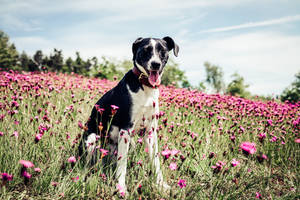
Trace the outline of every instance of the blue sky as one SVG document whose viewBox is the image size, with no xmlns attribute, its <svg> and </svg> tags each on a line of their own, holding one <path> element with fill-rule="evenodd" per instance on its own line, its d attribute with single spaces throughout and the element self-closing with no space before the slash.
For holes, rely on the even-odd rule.
<svg viewBox="0 0 300 200">
<path fill-rule="evenodd" d="M 19 52 L 25 51 L 32 55 L 38 50 L 42 50 L 47 55 L 55 48 L 63 50 L 64 57 L 75 56 L 75 52 L 79 51 L 84 58 L 107 56 L 119 59 L 132 59 L 131 46 L 133 41 L 139 37 L 152 37 L 161 38 L 165 36 L 171 36 L 180 47 L 179 57 L 174 59 L 186 73 L 189 80 L 192 84 L 196 85 L 205 79 L 205 73 L 203 63 L 207 61 L 222 67 L 227 84 L 231 79 L 231 75 L 236 72 L 242 75 L 250 86 L 249 91 L 254 94 L 265 95 L 279 94 L 294 80 L 294 76 L 300 69 L 300 1 L 278 0 L 179 0 L 100 0 L 96 1 L 88 0 L 83 1 L 75 0 L 65 1 L 54 0 L 50 1 L 34 0 L 0 0 L 0 29 L 7 33 Z"/>
</svg>

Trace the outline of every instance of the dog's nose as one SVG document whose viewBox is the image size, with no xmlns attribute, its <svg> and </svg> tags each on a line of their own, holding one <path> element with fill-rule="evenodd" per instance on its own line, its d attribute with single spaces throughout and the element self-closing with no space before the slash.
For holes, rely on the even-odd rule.
<svg viewBox="0 0 300 200">
<path fill-rule="evenodd" d="M 152 62 L 151 63 L 151 69 L 155 70 L 159 70 L 159 69 L 161 65 L 160 63 L 154 61 Z"/>
</svg>

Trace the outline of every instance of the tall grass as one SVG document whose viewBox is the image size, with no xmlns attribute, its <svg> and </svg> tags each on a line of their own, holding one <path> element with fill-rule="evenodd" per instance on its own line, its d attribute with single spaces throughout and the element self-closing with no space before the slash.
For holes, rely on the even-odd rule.
<svg viewBox="0 0 300 200">
<path fill-rule="evenodd" d="M 299 105 L 284 104 L 272 101 L 265 102 L 248 100 L 229 96 L 209 95 L 194 91 L 169 87 L 161 87 L 159 126 L 158 133 L 161 165 L 165 181 L 171 186 L 171 191 L 164 191 L 156 186 L 155 175 L 151 169 L 150 162 L 143 143 L 136 142 L 135 147 L 130 149 L 128 160 L 128 169 L 126 178 L 128 194 L 125 198 L 132 199 L 251 199 L 259 198 L 268 199 L 298 199 L 299 195 L 299 148 Z M 68 158 L 75 155 L 83 129 L 79 127 L 86 122 L 95 103 L 105 92 L 117 83 L 96 79 L 90 79 L 80 76 L 49 73 L 32 73 L 24 74 L 11 71 L 10 72 L 0 72 L 0 145 L 0 173 L 13 174 L 13 179 L 6 181 L 3 174 L 1 178 L 0 199 L 117 199 L 122 198 L 117 190 L 113 170 L 104 170 L 101 164 L 102 158 L 94 167 L 82 166 L 77 159 L 74 166 L 67 162 Z M 35 167 L 26 169 L 33 176 L 29 179 L 22 177 L 20 160 L 27 160 L 33 163 Z M 239 146 L 244 142 L 255 143 L 255 154 L 248 153 Z M 185 180 L 186 186 L 178 186 L 179 180 Z M 231 162 L 234 158 L 240 163 L 234 167 Z M 137 142 L 140 137 L 137 133 L 133 139 Z M 176 163 L 175 171 L 169 167 Z M 35 139 L 38 134 L 42 135 L 40 140 Z"/>
</svg>

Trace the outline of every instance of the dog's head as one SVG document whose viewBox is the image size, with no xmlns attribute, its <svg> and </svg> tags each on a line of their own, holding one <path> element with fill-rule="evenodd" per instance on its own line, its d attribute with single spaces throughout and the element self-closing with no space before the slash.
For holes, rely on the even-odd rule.
<svg viewBox="0 0 300 200">
<path fill-rule="evenodd" d="M 132 44 L 133 58 L 134 66 L 138 68 L 141 72 L 147 76 L 149 83 L 153 86 L 158 86 L 160 83 L 163 70 L 167 62 L 169 57 L 168 52 L 172 50 L 175 56 L 177 56 L 179 51 L 179 47 L 178 46 L 171 37 L 164 37 L 163 39 L 151 38 L 139 38 Z"/>
</svg>

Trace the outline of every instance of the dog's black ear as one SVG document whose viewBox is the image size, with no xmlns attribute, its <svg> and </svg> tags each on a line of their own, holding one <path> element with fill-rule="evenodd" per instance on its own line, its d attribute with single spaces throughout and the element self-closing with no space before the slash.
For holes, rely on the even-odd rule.
<svg viewBox="0 0 300 200">
<path fill-rule="evenodd" d="M 135 55 L 139 44 L 143 39 L 144 38 L 140 37 L 136 39 L 132 46 L 133 58 L 134 59 L 135 59 Z"/>
<path fill-rule="evenodd" d="M 176 57 L 178 56 L 179 48 L 179 47 L 174 41 L 171 37 L 167 36 L 168 37 L 164 37 L 163 40 L 166 41 L 167 45 L 167 47 L 169 50 L 170 52 L 173 48 L 173 52 Z"/>
</svg>

